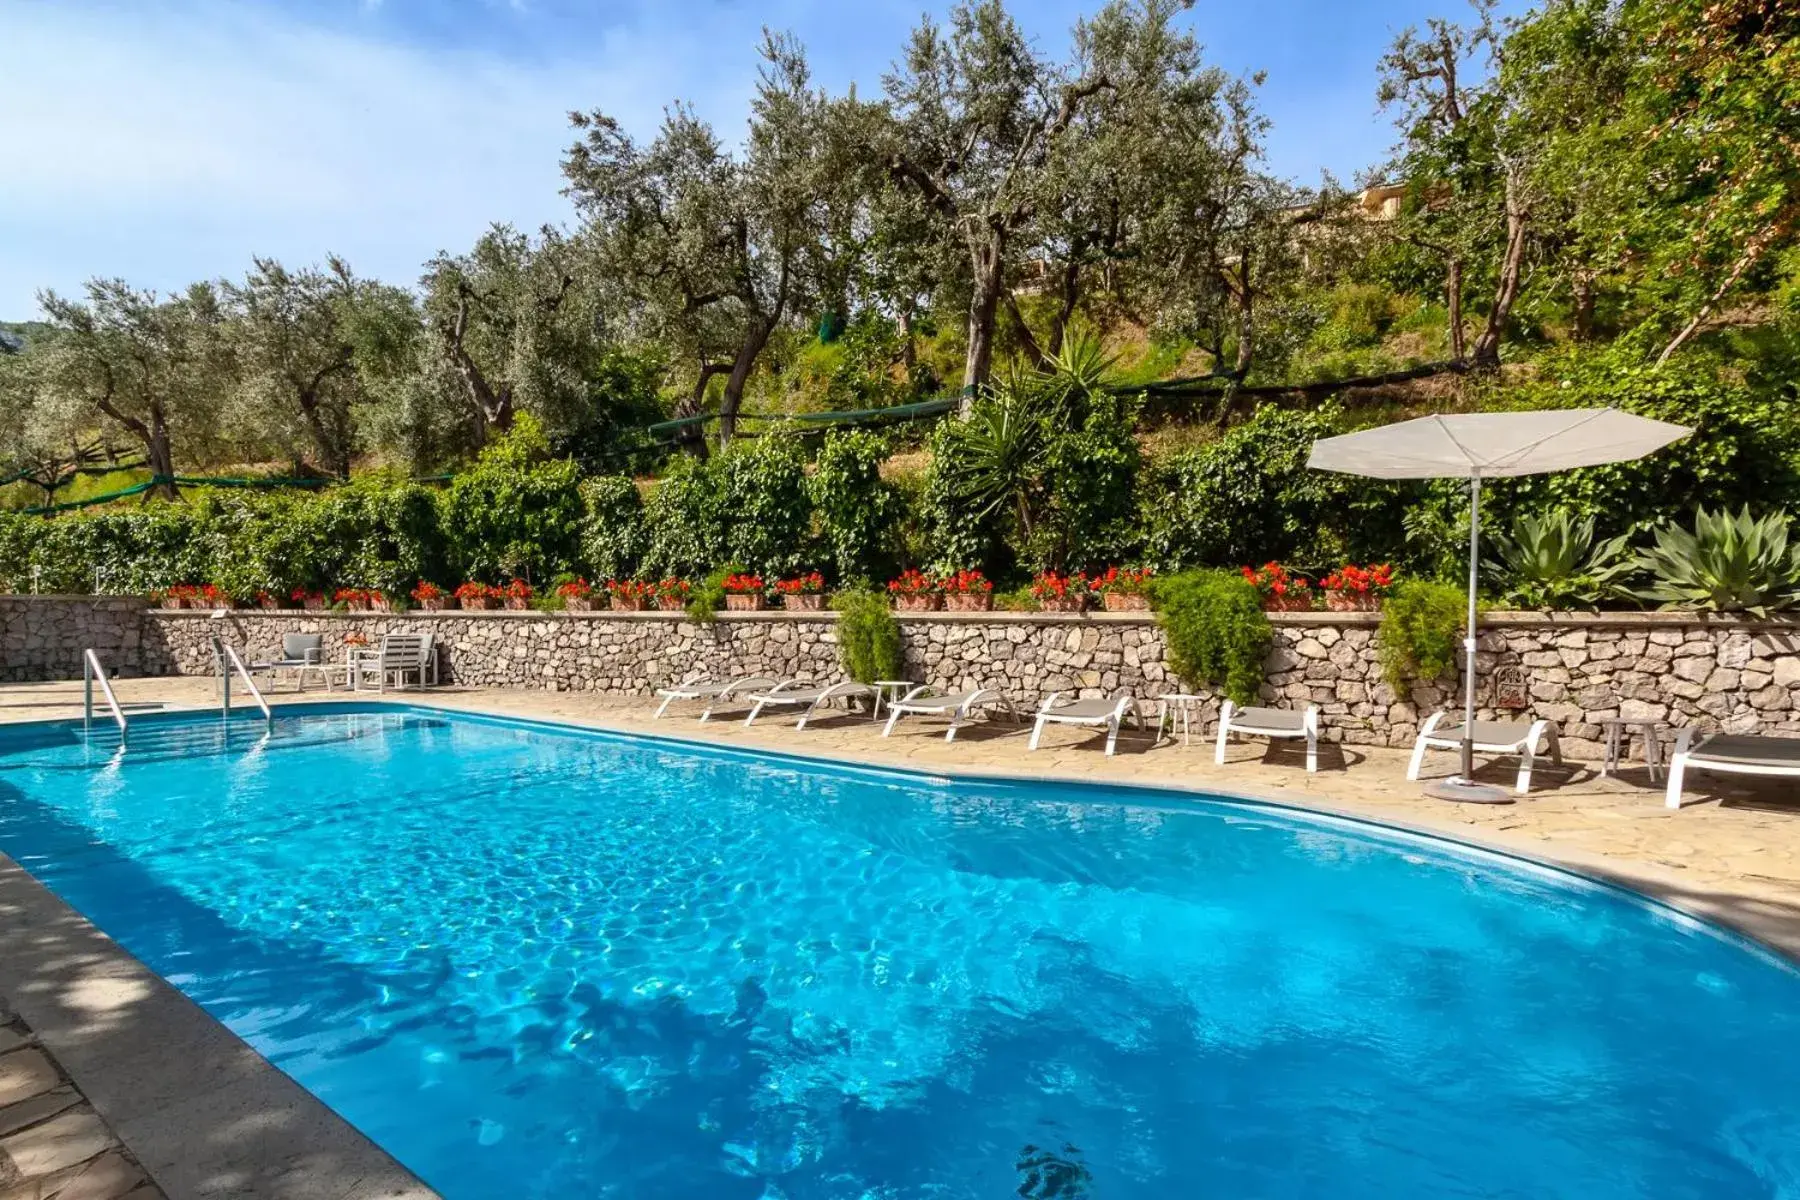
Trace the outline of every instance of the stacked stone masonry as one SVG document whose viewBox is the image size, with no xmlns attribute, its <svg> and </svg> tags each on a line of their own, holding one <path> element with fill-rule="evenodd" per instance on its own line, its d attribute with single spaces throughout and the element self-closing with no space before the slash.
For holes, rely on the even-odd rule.
<svg viewBox="0 0 1800 1200">
<path fill-rule="evenodd" d="M 735 674 L 824 679 L 841 673 L 831 615 L 729 614 L 704 627 L 673 614 L 457 613 L 359 614 L 233 611 L 218 621 L 208 612 L 149 610 L 131 599 L 0 598 L 1 677 L 11 680 L 80 676 L 80 648 L 91 643 L 127 674 L 205 674 L 214 670 L 210 638 L 221 633 L 252 660 L 276 657 L 282 633 L 322 632 L 328 656 L 340 662 L 351 634 L 376 642 L 387 632 L 432 633 L 443 681 L 478 687 L 521 687 L 644 695 L 669 682 Z M 1602 718 L 1621 716 L 1746 731 L 1800 734 L 1800 624 L 1747 622 L 1656 614 L 1576 615 L 1496 614 L 1479 644 L 1485 717 L 1553 719 L 1579 755 L 1596 750 Z M 1022 706 L 1056 690 L 1099 696 L 1126 689 L 1145 699 L 1182 688 L 1166 666 L 1163 636 L 1152 618 L 1114 615 L 995 614 L 902 616 L 909 677 L 946 689 L 999 686 Z M 1398 697 L 1381 677 L 1374 614 L 1274 614 L 1277 638 L 1268 658 L 1264 697 L 1273 704 L 1319 703 L 1328 737 L 1351 744 L 1410 745 L 1422 716 L 1461 699 L 1454 678 L 1416 685 Z M 1498 698 L 1524 707 L 1495 707 Z"/>
</svg>

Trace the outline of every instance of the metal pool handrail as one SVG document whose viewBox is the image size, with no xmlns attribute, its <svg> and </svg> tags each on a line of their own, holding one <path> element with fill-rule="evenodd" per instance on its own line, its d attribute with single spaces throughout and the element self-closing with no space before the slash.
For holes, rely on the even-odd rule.
<svg viewBox="0 0 1800 1200">
<path fill-rule="evenodd" d="M 119 729 L 122 743 L 126 735 L 128 724 L 109 682 L 105 671 L 94 649 L 88 648 L 83 651 L 84 671 L 84 731 L 91 727 L 93 716 L 93 681 L 98 678 L 107 704 Z"/>
<path fill-rule="evenodd" d="M 231 689 L 231 673 L 227 666 L 236 669 L 267 722 L 272 726 L 272 712 L 235 648 L 225 643 L 216 635 L 212 640 L 216 658 L 219 664 L 222 687 L 222 714 L 228 718 L 230 711 Z"/>
</svg>

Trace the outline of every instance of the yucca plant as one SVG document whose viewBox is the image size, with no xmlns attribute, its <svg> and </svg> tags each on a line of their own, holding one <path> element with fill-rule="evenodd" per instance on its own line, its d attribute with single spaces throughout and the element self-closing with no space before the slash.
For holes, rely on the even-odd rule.
<svg viewBox="0 0 1800 1200">
<path fill-rule="evenodd" d="M 1620 593 L 1622 580 L 1637 567 L 1624 536 L 1595 543 L 1595 523 L 1591 517 L 1575 518 L 1564 508 L 1540 516 L 1520 515 L 1513 522 L 1510 533 L 1494 533 L 1489 541 L 1495 556 L 1485 563 L 1490 573 L 1502 582 L 1505 602 L 1525 608 L 1593 607 L 1606 597 Z"/>
<path fill-rule="evenodd" d="M 1671 525 L 1656 531 L 1654 544 L 1637 556 L 1636 564 L 1652 576 L 1652 586 L 1635 594 L 1660 603 L 1664 608 L 1748 612 L 1759 616 L 1800 604 L 1800 546 L 1789 546 L 1790 518 L 1781 512 L 1753 518 L 1747 506 L 1740 513 L 1696 511 L 1693 532 Z"/>
</svg>

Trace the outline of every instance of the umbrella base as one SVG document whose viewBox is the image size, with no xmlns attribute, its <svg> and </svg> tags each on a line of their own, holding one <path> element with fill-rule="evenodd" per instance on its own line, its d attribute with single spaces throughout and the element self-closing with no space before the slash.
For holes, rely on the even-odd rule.
<svg viewBox="0 0 1800 1200">
<path fill-rule="evenodd" d="M 1515 802 L 1513 794 L 1499 787 L 1471 782 L 1458 777 L 1429 783 L 1424 790 L 1426 795 L 1432 798 L 1463 803 L 1508 804 Z"/>
</svg>

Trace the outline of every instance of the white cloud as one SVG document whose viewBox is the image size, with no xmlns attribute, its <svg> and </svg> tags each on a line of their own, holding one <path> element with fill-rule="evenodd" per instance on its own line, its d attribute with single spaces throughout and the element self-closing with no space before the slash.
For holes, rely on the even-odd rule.
<svg viewBox="0 0 1800 1200">
<path fill-rule="evenodd" d="M 72 291 L 91 275 L 117 275 L 167 291 L 196 278 L 241 273 L 254 253 L 305 262 L 339 251 L 363 272 L 410 282 L 435 250 L 464 248 L 493 220 L 527 226 L 568 218 L 557 162 L 568 141 L 567 110 L 602 106 L 638 130 L 653 127 L 666 100 L 688 88 L 708 111 L 739 111 L 752 66 L 747 43 L 736 78 L 683 79 L 683 50 L 710 36 L 702 20 L 685 30 L 625 25 L 598 31 L 581 57 L 531 64 L 470 50 L 430 50 L 315 27 L 244 8 L 75 12 L 71 6 L 12 5 L 0 0 L 6 67 L 0 74 L 0 112 L 7 113 L 5 165 L 0 171 L 0 316 L 25 317 L 40 286 Z M 685 59 L 704 67 L 705 53 Z"/>
</svg>

